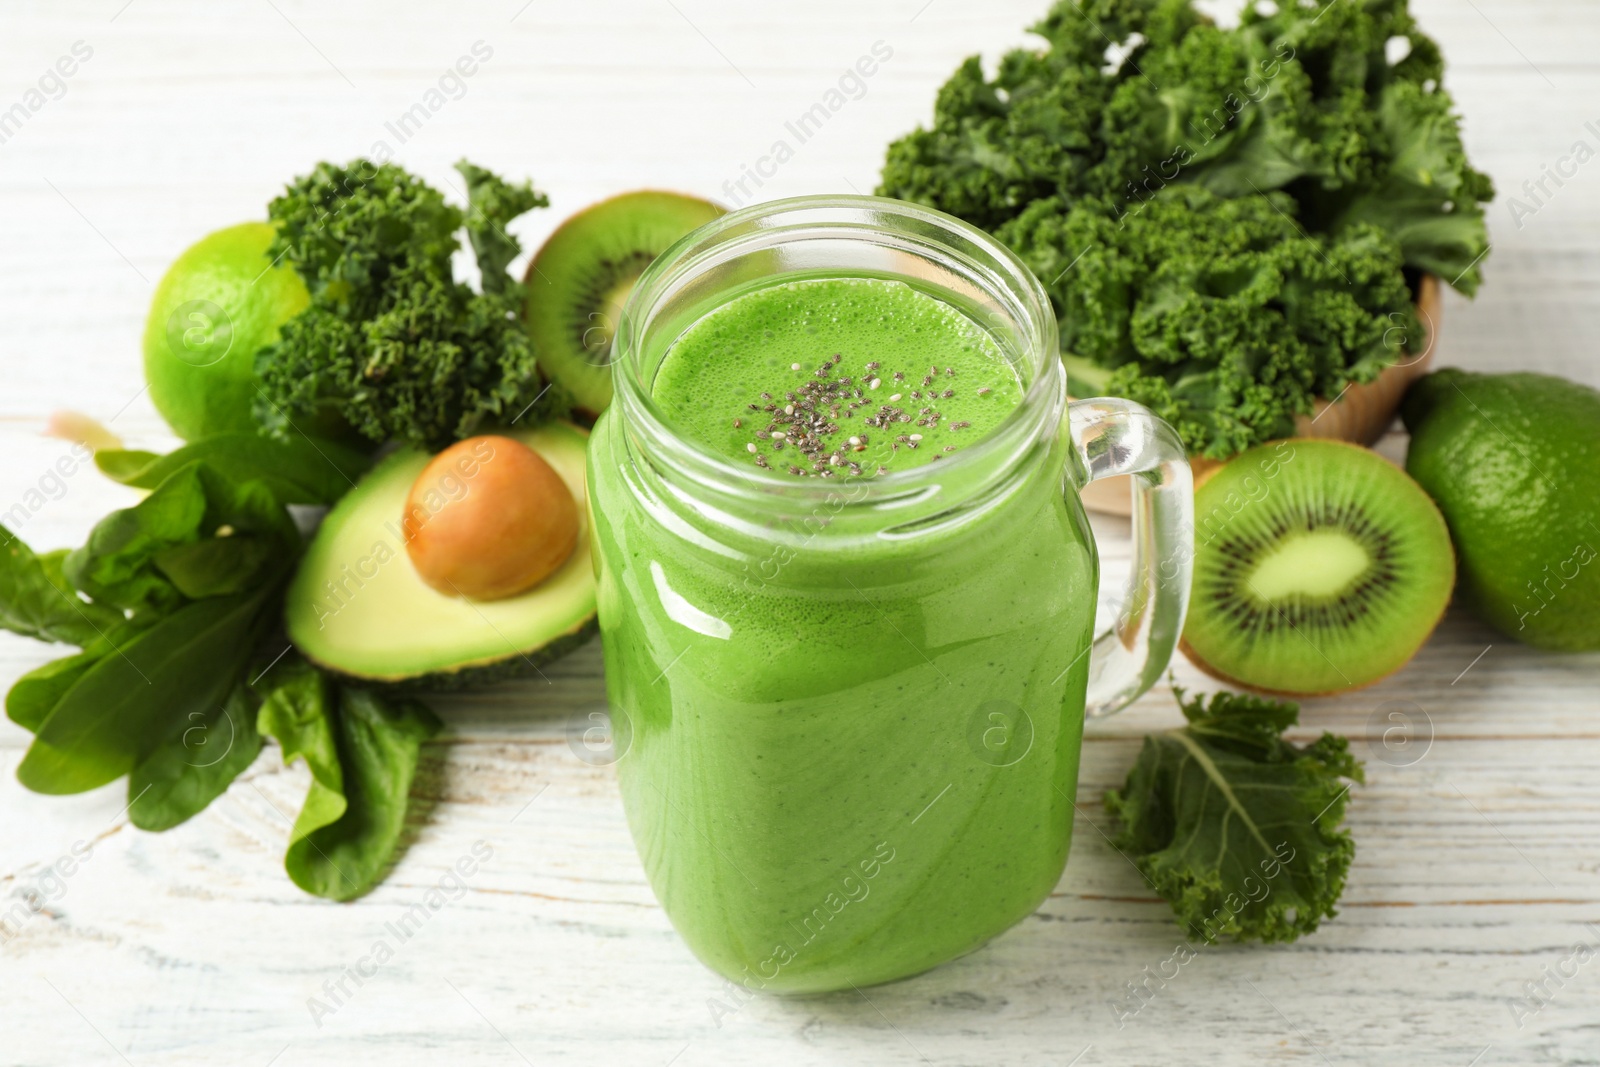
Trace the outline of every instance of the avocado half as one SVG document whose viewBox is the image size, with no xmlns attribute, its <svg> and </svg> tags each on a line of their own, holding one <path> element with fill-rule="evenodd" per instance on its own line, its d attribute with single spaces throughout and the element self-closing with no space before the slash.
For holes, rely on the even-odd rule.
<svg viewBox="0 0 1600 1067">
<path fill-rule="evenodd" d="M 440 594 L 418 576 L 407 553 L 401 523 L 409 489 L 432 457 L 416 449 L 402 449 L 383 460 L 330 510 L 306 552 L 285 598 L 285 623 L 290 640 L 309 659 L 328 670 L 372 684 L 424 689 L 462 688 L 532 672 L 588 640 L 596 632 L 596 588 L 588 537 L 585 479 L 586 431 L 559 421 L 533 430 L 507 433 L 538 452 L 565 482 L 578 505 L 582 526 L 574 553 L 553 575 L 525 593 L 494 601 L 476 601 Z"/>
</svg>

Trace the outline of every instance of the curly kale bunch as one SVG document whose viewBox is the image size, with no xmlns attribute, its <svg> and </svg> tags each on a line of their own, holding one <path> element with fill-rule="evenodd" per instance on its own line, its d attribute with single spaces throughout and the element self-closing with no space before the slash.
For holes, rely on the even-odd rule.
<svg viewBox="0 0 1600 1067">
<path fill-rule="evenodd" d="M 331 409 L 374 443 L 395 440 L 434 450 L 500 422 L 534 423 L 560 411 L 563 397 L 546 383 L 535 365 L 535 351 L 518 316 L 523 300 L 522 287 L 505 272 L 521 245 L 505 231 L 512 218 L 549 202 L 527 183 L 514 186 L 465 161 L 457 165 L 469 187 L 466 212 L 446 202 L 441 193 L 396 165 L 357 160 L 341 167 L 323 162 L 268 205 L 279 232 L 269 254 L 285 259 L 304 279 L 312 295 L 311 306 L 283 326 L 279 339 L 256 356 L 263 391 L 256 404 L 257 419 L 278 435 Z M 482 273 L 481 292 L 455 279 L 451 263 L 464 225 Z"/>
<path fill-rule="evenodd" d="M 1330 0 L 1284 4 L 1270 17 L 1249 6 L 1236 30 L 1220 30 L 1182 0 L 1063 0 L 1032 30 L 1048 43 L 1044 51 L 1016 50 L 1003 57 L 994 80 L 985 79 L 977 56 L 965 61 L 937 95 L 933 128 L 915 131 L 890 146 L 879 191 L 940 208 L 992 229 L 1042 198 L 1111 197 L 1124 214 L 1170 183 L 1195 183 L 1227 198 L 1283 189 L 1296 201 L 1293 213 L 1312 232 L 1333 234 L 1364 221 L 1379 226 L 1401 244 L 1408 266 L 1438 274 L 1470 296 L 1479 283 L 1478 262 L 1488 247 L 1481 204 L 1493 197 L 1492 183 L 1466 160 L 1451 99 L 1439 85 L 1444 66 L 1437 45 L 1418 29 L 1405 0 Z M 1389 61 L 1390 41 L 1403 42 L 1403 57 Z"/>
<path fill-rule="evenodd" d="M 1396 243 L 1375 225 L 1355 224 L 1331 239 L 1304 235 L 1288 213 L 1294 205 L 1284 193 L 1228 200 L 1196 186 L 1175 185 L 1154 196 L 1138 213 L 1117 218 L 1102 198 L 1086 198 L 1069 208 L 1058 198 L 1037 201 L 997 232 L 1045 282 L 1060 316 L 1063 353 L 1075 395 L 1119 395 L 1142 402 L 1174 426 L 1193 452 L 1222 460 L 1260 441 L 1292 434 L 1294 415 L 1310 414 L 1315 396 L 1337 396 L 1349 382 L 1368 382 L 1403 355 L 1408 343 L 1424 336 L 1417 326 Z"/>
<path fill-rule="evenodd" d="M 1482 208 L 1493 187 L 1466 159 L 1437 44 L 1419 31 L 1404 0 L 1328 0 L 1281 4 L 1272 16 L 1247 8 L 1237 29 L 1219 29 L 1184 0 L 1062 0 L 1034 30 L 1047 46 L 1008 53 L 991 80 L 973 56 L 940 89 L 932 123 L 890 145 L 878 192 L 926 204 L 965 218 L 1011 244 L 1047 283 L 1060 317 L 1068 364 L 1081 383 L 1141 400 L 1174 422 L 1192 452 L 1221 458 L 1290 429 L 1316 396 L 1335 396 L 1349 381 L 1366 382 L 1424 338 L 1411 319 L 1418 277 L 1431 272 L 1471 296 L 1488 248 Z"/>
</svg>

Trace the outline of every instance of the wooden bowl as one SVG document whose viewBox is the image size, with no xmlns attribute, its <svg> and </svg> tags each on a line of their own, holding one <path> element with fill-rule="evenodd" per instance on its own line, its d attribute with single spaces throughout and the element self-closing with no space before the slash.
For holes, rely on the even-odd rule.
<svg viewBox="0 0 1600 1067">
<path fill-rule="evenodd" d="M 1294 436 L 1341 440 L 1366 446 L 1374 443 L 1385 433 L 1395 419 L 1401 399 L 1412 382 L 1427 372 L 1435 354 L 1441 321 L 1442 289 L 1436 276 L 1423 275 L 1415 310 L 1427 328 L 1427 343 L 1424 352 L 1387 368 L 1371 383 L 1350 385 L 1340 396 L 1333 399 L 1317 398 L 1312 416 L 1297 416 Z M 1131 514 L 1131 487 L 1126 476 L 1093 482 L 1079 494 L 1086 508 L 1099 513 L 1126 516 Z M 1206 474 L 1224 462 L 1198 457 L 1190 459 L 1197 483 Z"/>
</svg>

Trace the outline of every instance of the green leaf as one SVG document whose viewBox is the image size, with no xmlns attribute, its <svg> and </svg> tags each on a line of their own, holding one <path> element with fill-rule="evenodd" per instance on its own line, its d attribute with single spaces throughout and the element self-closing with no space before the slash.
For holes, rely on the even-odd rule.
<svg viewBox="0 0 1600 1067">
<path fill-rule="evenodd" d="M 16 681 L 6 695 L 6 713 L 10 719 L 31 732 L 36 732 L 63 696 L 79 678 L 103 656 L 98 652 L 80 652 L 45 664 L 25 674 Z"/>
<path fill-rule="evenodd" d="M 1437 45 L 1420 32 L 1405 0 L 1245 4 L 1237 23 L 1225 29 L 1187 0 L 1076 0 L 1059 3 L 1033 30 L 1047 45 L 1008 52 L 991 66 L 971 56 L 936 94 L 932 122 L 889 145 L 878 193 L 944 210 L 988 231 L 1018 254 L 1047 286 L 1059 324 L 1063 351 L 1114 374 L 1101 385 L 1077 372 L 1071 387 L 1136 400 L 1173 425 L 1190 453 L 1218 460 L 1292 432 L 1296 417 L 1401 359 L 1417 274 L 1428 271 L 1471 296 L 1489 248 L 1483 215 L 1494 185 L 1468 161 Z M 1403 40 L 1410 52 L 1391 65 L 1385 50 Z"/>
<path fill-rule="evenodd" d="M 295 434 L 280 439 L 248 434 L 224 434 L 197 441 L 165 455 L 129 450 L 104 450 L 95 452 L 95 462 L 102 472 L 122 484 L 151 490 L 186 465 L 200 460 L 224 477 L 238 483 L 262 481 L 280 502 L 287 504 L 331 504 L 351 488 L 355 480 L 371 465 L 369 455 L 332 441 Z"/>
<path fill-rule="evenodd" d="M 306 282 L 313 296 L 310 306 L 284 324 L 277 339 L 253 355 L 260 386 L 254 407 L 258 422 L 272 435 L 290 433 L 310 419 L 335 416 L 372 442 L 398 441 L 435 450 L 514 419 L 524 426 L 565 409 L 565 390 L 547 387 L 521 313 L 525 294 L 504 269 L 518 248 L 504 227 L 515 214 L 545 199 L 527 185 L 511 186 L 485 171 L 463 167 L 470 188 L 470 234 L 482 268 L 482 292 L 456 279 L 452 262 L 464 214 L 428 184 L 398 166 L 357 159 L 344 167 L 324 163 L 290 185 L 268 208 L 279 234 L 268 254 L 282 256 Z"/>
<path fill-rule="evenodd" d="M 279 564 L 277 546 L 265 539 L 246 535 L 222 537 L 163 549 L 153 555 L 154 565 L 183 596 L 194 599 L 237 593 L 253 587 L 261 577 Z"/>
<path fill-rule="evenodd" d="M 278 740 L 286 764 L 299 757 L 304 760 L 313 777 L 312 791 L 301 814 L 300 822 L 316 822 L 314 828 L 337 819 L 344 809 L 342 769 L 334 736 L 333 720 L 335 695 L 331 683 L 321 671 L 296 656 L 278 664 L 267 681 L 271 686 L 258 714 L 258 732 Z M 337 800 L 330 800 L 318 794 L 318 786 Z"/>
<path fill-rule="evenodd" d="M 483 291 L 487 293 L 503 292 L 516 284 L 507 273 L 507 268 L 521 251 L 520 243 L 508 233 L 507 227 L 513 219 L 530 210 L 548 206 L 548 197 L 534 189 L 530 181 L 513 186 L 493 173 L 463 159 L 455 165 L 467 183 L 469 205 L 465 220 L 470 242 L 480 269 Z"/>
<path fill-rule="evenodd" d="M 299 548 L 299 535 L 279 502 L 263 482 L 237 483 L 196 461 L 169 474 L 139 505 L 111 513 L 94 527 L 86 544 L 66 557 L 65 572 L 73 585 L 98 601 L 142 615 L 165 614 L 195 595 L 217 595 L 206 590 L 232 591 L 250 586 L 266 572 L 260 561 L 269 556 L 287 557 Z M 220 540 L 256 534 L 266 547 L 260 550 L 227 548 L 216 550 L 222 558 L 202 559 L 181 551 L 211 539 Z M 249 571 L 228 578 L 214 568 L 230 556 Z M 168 573 L 162 562 L 168 562 L 175 573 Z"/>
<path fill-rule="evenodd" d="M 252 764 L 263 745 L 256 726 L 256 697 L 242 681 L 232 688 L 224 702 L 207 711 L 190 711 L 178 730 L 167 738 L 134 768 L 129 779 L 129 817 L 135 826 L 148 831 L 162 831 L 177 826 L 205 809 L 235 778 Z"/>
<path fill-rule="evenodd" d="M 63 551 L 36 556 L 29 547 L 4 527 L 0 525 L 0 627 L 38 640 L 87 646 L 125 622 L 121 613 L 106 607 L 83 602 L 62 575 Z"/>
<path fill-rule="evenodd" d="M 1354 854 L 1354 842 L 1341 827 L 1349 787 L 1340 779 L 1363 780 L 1361 765 L 1350 756 L 1346 739 L 1325 734 L 1311 746 L 1297 747 L 1280 736 L 1299 719 L 1295 705 L 1227 692 L 1185 703 L 1182 690 L 1174 690 L 1189 724 L 1180 729 L 1148 737 L 1122 789 L 1107 792 L 1106 806 L 1123 824 L 1112 844 L 1127 854 L 1192 935 L 1211 942 L 1221 935 L 1272 942 L 1293 940 L 1332 917 Z"/>
<path fill-rule="evenodd" d="M 1480 202 L 1493 197 L 1493 182 L 1468 164 L 1450 98 L 1442 92 L 1427 92 L 1415 84 L 1402 81 L 1387 85 L 1377 102 L 1377 123 L 1391 154 L 1370 187 L 1353 194 L 1330 223 L 1330 231 L 1366 221 L 1387 231 L 1403 249 L 1408 265 L 1433 273 L 1470 297 L 1481 282 L 1481 263 L 1490 248 Z"/>
<path fill-rule="evenodd" d="M 312 784 L 292 831 L 284 865 L 294 883 L 309 893 L 336 900 L 350 900 L 371 888 L 387 867 L 403 829 L 406 808 L 422 742 L 436 733 L 441 724 L 425 706 L 413 700 L 390 702 L 365 689 L 334 687 L 314 668 L 301 662 L 282 672 L 276 687 L 261 708 L 259 730 L 278 739 L 286 761 L 302 757 L 312 773 Z"/>
<path fill-rule="evenodd" d="M 68 555 L 64 572 L 73 585 L 98 601 L 131 611 L 167 612 L 183 601 L 183 595 L 155 567 L 152 557 L 162 549 L 199 540 L 208 505 L 199 466 L 193 464 L 169 477 L 138 505 L 110 513 L 94 527 L 86 544 Z"/>
<path fill-rule="evenodd" d="M 37 730 L 37 735 L 17 770 L 18 781 L 36 792 L 55 794 L 82 792 L 110 782 L 133 769 L 192 712 L 206 713 L 223 701 L 239 677 L 265 624 L 272 622 L 273 612 L 262 610 L 274 585 L 241 595 L 200 600 L 179 609 L 101 657 L 69 687 Z"/>
<path fill-rule="evenodd" d="M 101 472 L 119 483 L 140 488 L 152 488 L 164 478 L 165 474 L 160 477 L 148 477 L 149 473 L 157 463 L 167 458 L 161 454 L 142 450 L 116 449 L 104 449 L 96 452 L 93 459 Z M 180 449 L 168 455 L 176 455 L 184 450 Z"/>
</svg>

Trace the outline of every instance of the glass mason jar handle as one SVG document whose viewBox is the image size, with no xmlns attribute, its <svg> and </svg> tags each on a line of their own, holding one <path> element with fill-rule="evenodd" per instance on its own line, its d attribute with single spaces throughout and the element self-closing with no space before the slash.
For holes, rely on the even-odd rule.
<svg viewBox="0 0 1600 1067">
<path fill-rule="evenodd" d="M 1134 557 L 1123 607 L 1113 625 L 1095 636 L 1089 659 L 1086 716 L 1097 717 L 1116 713 L 1154 685 L 1167 666 L 1182 631 L 1190 593 L 1193 540 L 1192 473 L 1176 431 L 1138 403 L 1114 398 L 1097 398 L 1071 402 L 1068 409 L 1069 434 L 1081 465 L 1081 483 L 1128 474 L 1133 482 L 1132 530 Z"/>
</svg>

